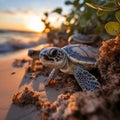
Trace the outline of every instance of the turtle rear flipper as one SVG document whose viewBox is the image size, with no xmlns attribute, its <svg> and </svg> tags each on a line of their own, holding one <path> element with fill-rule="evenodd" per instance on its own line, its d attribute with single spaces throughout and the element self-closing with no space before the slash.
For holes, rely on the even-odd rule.
<svg viewBox="0 0 120 120">
<path fill-rule="evenodd" d="M 99 88 L 100 86 L 100 84 L 94 76 L 87 71 L 78 66 L 74 69 L 74 76 L 80 86 L 83 90 L 91 91 Z"/>
</svg>

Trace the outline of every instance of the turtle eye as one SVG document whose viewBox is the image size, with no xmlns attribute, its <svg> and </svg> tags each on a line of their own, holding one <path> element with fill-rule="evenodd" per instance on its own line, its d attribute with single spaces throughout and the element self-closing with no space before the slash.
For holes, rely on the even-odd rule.
<svg viewBox="0 0 120 120">
<path fill-rule="evenodd" d="M 58 51 L 55 49 L 51 49 L 50 53 L 49 53 L 51 57 L 55 57 L 57 55 Z"/>
</svg>

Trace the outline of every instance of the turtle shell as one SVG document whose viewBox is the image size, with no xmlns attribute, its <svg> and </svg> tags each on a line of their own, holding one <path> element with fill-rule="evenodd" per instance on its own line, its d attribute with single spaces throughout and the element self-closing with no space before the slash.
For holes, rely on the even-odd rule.
<svg viewBox="0 0 120 120">
<path fill-rule="evenodd" d="M 68 45 L 62 48 L 65 50 L 65 51 L 68 57 L 72 62 L 80 64 L 87 64 L 85 65 L 89 64 L 93 64 L 91 65 L 95 64 L 97 59 L 99 55 L 99 50 L 96 48 L 90 46 L 78 44 L 73 44 L 75 45 Z"/>
<path fill-rule="evenodd" d="M 93 40 L 88 38 L 87 36 L 80 34 L 75 34 L 71 36 L 70 36 L 68 40 L 69 43 L 74 44 L 78 43 L 79 44 L 92 44 L 94 41 Z"/>
</svg>

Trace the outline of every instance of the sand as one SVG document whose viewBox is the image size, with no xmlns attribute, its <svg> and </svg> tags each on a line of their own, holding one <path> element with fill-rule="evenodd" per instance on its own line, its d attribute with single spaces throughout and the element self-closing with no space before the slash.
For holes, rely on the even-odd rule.
<svg viewBox="0 0 120 120">
<path fill-rule="evenodd" d="M 120 56 L 120 39 L 117 38 L 112 40 L 106 41 L 101 48 L 102 51 L 100 59 L 98 61 L 98 67 L 100 71 L 102 77 L 96 72 L 97 77 L 101 84 L 101 88 L 95 91 L 89 92 L 91 91 L 81 91 L 80 86 L 78 88 L 75 80 L 73 76 L 67 75 L 60 72 L 58 73 L 56 78 L 56 82 L 54 86 L 50 86 L 44 87 L 44 82 L 50 72 L 49 68 L 42 67 L 40 64 L 39 73 L 30 72 L 29 69 L 27 72 L 25 68 L 28 67 L 29 61 L 27 58 L 27 50 L 25 50 L 13 55 L 0 60 L 0 82 L 2 82 L 0 85 L 0 120 L 40 120 L 42 116 L 42 120 L 57 120 L 55 119 L 64 120 L 77 120 L 81 119 L 90 120 L 120 120 L 120 113 L 119 115 L 120 107 L 120 65 L 119 63 L 120 59 L 119 54 Z M 12 98 L 16 98 L 18 93 L 22 95 L 17 99 L 13 99 L 16 100 L 12 102 Z M 39 101 L 38 96 L 36 96 L 38 92 L 43 101 Z M 15 64 L 14 59 L 17 57 L 18 61 L 16 60 L 19 64 Z M 26 58 L 20 61 L 25 64 L 19 63 L 19 60 L 19 59 Z M 14 67 L 10 66 L 14 63 Z M 27 90 L 23 89 L 27 86 Z"/>
<path fill-rule="evenodd" d="M 9 111 L 11 104 L 12 101 L 11 101 L 13 93 L 18 89 L 19 85 L 20 84 L 23 77 L 25 73 L 25 69 L 23 68 L 18 68 L 20 69 L 12 67 L 12 64 L 13 62 L 16 57 L 13 55 L 10 56 L 6 57 L 0 59 L 0 120 L 4 120 L 5 119 L 7 114 Z M 23 55 L 24 57 L 24 54 L 20 54 Z"/>
<path fill-rule="evenodd" d="M 55 101 L 58 95 L 62 93 L 63 91 L 62 89 L 58 91 L 59 90 L 54 90 L 54 88 L 50 87 L 44 88 L 44 81 L 46 78 L 45 76 L 41 75 L 35 79 L 33 77 L 31 80 L 30 75 L 30 74 L 26 72 L 26 67 L 28 67 L 29 62 L 24 62 L 26 63 L 17 67 L 14 63 L 16 59 L 26 59 L 29 61 L 30 59 L 27 55 L 27 53 L 28 49 L 18 52 L 11 55 L 8 55 L 3 58 L 0 59 L 0 120 L 29 120 L 40 120 L 40 110 L 37 110 L 35 106 L 31 105 L 29 105 L 22 107 L 17 106 L 12 103 L 12 98 L 14 93 L 20 89 L 25 86 L 29 86 L 34 90 L 42 93 L 43 99 L 48 99 L 51 101 Z M 42 47 L 40 46 L 37 47 L 33 49 L 38 49 Z M 47 46 L 46 44 L 45 46 Z"/>
<path fill-rule="evenodd" d="M 99 72 L 95 70 L 92 71 L 100 81 L 101 85 L 101 88 L 95 91 L 89 92 L 91 91 L 82 91 L 76 82 L 75 78 L 73 76 L 65 74 L 61 72 L 58 72 L 55 84 L 52 86 L 49 85 L 45 87 L 44 86 L 45 81 L 51 69 L 47 67 L 43 67 L 40 63 L 36 63 L 39 69 L 35 72 L 31 69 L 26 69 L 30 64 L 30 58 L 27 57 L 27 50 L 24 50 L 8 56 L 8 55 L 1 59 L 0 60 L 0 82 L 1 80 L 0 89 L 0 120 L 41 120 L 39 119 L 48 120 L 54 120 L 58 119 L 63 120 L 77 120 L 82 119 L 93 120 L 120 120 L 120 113 L 119 115 L 120 107 L 120 63 L 119 65 L 120 57 L 120 38 L 116 38 L 105 42 L 101 48 L 101 56 L 98 61 L 98 67 Z M 42 98 L 40 101 L 39 97 Z M 38 47 L 37 49 L 39 49 L 39 45 Z M 101 72 L 101 77 L 100 75 Z"/>
</svg>

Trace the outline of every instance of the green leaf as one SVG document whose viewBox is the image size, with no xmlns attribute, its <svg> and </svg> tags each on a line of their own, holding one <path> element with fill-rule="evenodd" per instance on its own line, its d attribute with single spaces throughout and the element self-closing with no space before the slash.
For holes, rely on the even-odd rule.
<svg viewBox="0 0 120 120">
<path fill-rule="evenodd" d="M 115 16 L 119 23 L 120 23 L 120 11 L 117 11 L 115 14 Z"/>
<path fill-rule="evenodd" d="M 112 12 L 117 10 L 117 8 L 111 8 L 100 6 L 86 2 L 85 4 L 90 7 L 97 10 L 101 11 Z"/>
<path fill-rule="evenodd" d="M 78 6 L 79 4 L 79 0 L 74 0 L 73 4 L 74 6 Z"/>
<path fill-rule="evenodd" d="M 57 8 L 52 11 L 53 12 L 60 14 L 62 13 L 62 8 Z"/>
<path fill-rule="evenodd" d="M 102 11 L 98 10 L 97 13 L 98 16 L 102 16 L 104 13 L 104 11 Z"/>
<path fill-rule="evenodd" d="M 116 4 L 115 4 L 114 0 L 113 1 L 105 2 L 102 6 L 110 9 L 113 8 L 111 9 L 116 8 Z"/>
<path fill-rule="evenodd" d="M 67 0 L 66 2 L 65 0 L 65 5 L 72 5 L 73 3 L 71 1 Z"/>
<path fill-rule="evenodd" d="M 66 21 L 69 22 L 71 21 L 73 17 L 71 16 L 67 16 Z"/>
<path fill-rule="evenodd" d="M 107 12 L 114 11 L 116 10 L 116 6 L 114 1 L 108 1 L 110 2 L 105 2 L 102 6 L 98 6 L 100 7 L 105 10 L 98 10 L 97 13 L 98 16 L 101 16 L 105 14 L 110 14 Z"/>
<path fill-rule="evenodd" d="M 117 22 L 108 22 L 105 26 L 106 31 L 111 35 L 117 35 L 120 31 L 120 24 Z"/>
</svg>

